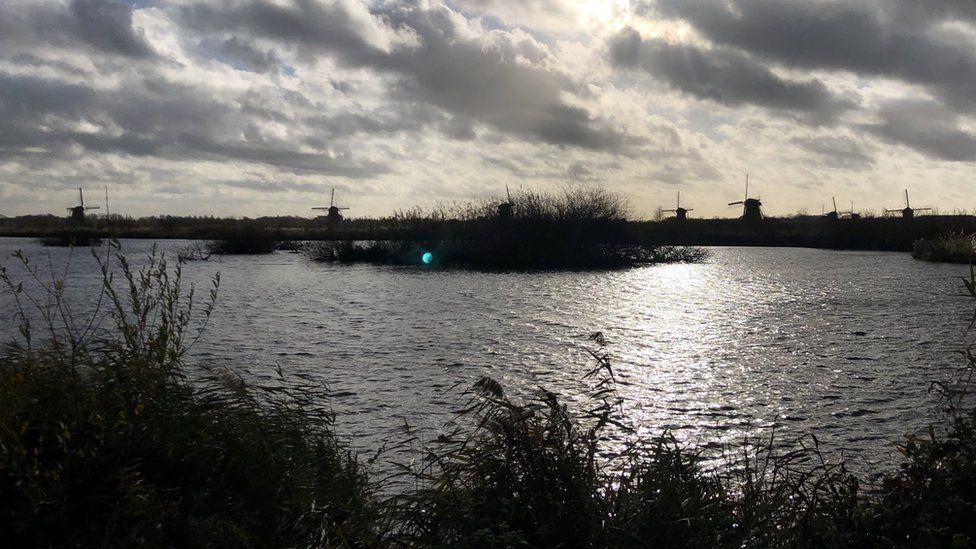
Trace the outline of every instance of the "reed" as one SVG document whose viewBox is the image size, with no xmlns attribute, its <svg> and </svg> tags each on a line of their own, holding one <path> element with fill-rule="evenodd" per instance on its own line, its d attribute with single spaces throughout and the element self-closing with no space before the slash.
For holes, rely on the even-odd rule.
<svg viewBox="0 0 976 549">
<path fill-rule="evenodd" d="M 208 241 L 205 246 L 208 252 L 215 255 L 260 255 L 273 253 L 278 248 L 278 243 L 271 234 L 264 231 L 254 230 L 240 230 L 228 234 L 219 239 Z"/>
<path fill-rule="evenodd" d="M 469 390 L 469 402 L 453 423 L 457 427 L 428 442 L 416 465 L 404 467 L 405 484 L 416 488 L 380 500 L 362 465 L 337 436 L 326 393 L 307 376 L 278 374 L 277 379 L 259 387 L 228 371 L 187 364 L 185 356 L 204 331 L 216 303 L 219 277 L 203 301 L 181 283 L 181 268 L 152 253 L 138 269 L 124 258 L 98 259 L 103 275 L 102 304 L 94 318 L 77 321 L 66 313 L 65 284 L 59 278 L 44 290 L 44 299 L 33 299 L 9 270 L 0 270 L 0 281 L 14 303 L 21 336 L 0 352 L 0 527 L 9 546 L 148 546 L 599 547 L 966 547 L 976 543 L 976 418 L 969 384 L 976 372 L 976 355 L 966 350 L 958 379 L 937 386 L 946 421 L 904 442 L 905 463 L 869 487 L 822 455 L 814 436 L 779 442 L 774 436 L 743 442 L 723 467 L 704 467 L 705 450 L 682 445 L 667 433 L 647 439 L 639 436 L 619 395 L 605 337 L 593 334 L 592 368 L 583 379 L 583 394 L 562 396 L 541 389 L 526 399 L 513 397 L 496 381 L 483 377 Z M 37 282 L 48 279 L 24 255 L 16 255 L 22 275 Z M 968 293 L 976 301 L 975 269 L 965 281 Z"/>
<path fill-rule="evenodd" d="M 68 316 L 60 281 L 49 288 L 49 303 L 31 311 L 31 301 L 7 270 L 1 278 L 17 302 L 22 338 L 6 347 L 0 357 L 0 530 L 7 546 L 217 546 L 222 547 L 372 544 L 377 511 L 362 467 L 338 439 L 323 390 L 303 377 L 280 374 L 277 385 L 252 387 L 231 372 L 188 368 L 184 359 L 213 310 L 219 279 L 215 279 L 209 298 L 200 303 L 181 282 L 180 266 L 171 268 L 159 255 L 150 255 L 144 268 L 135 269 L 119 256 L 120 284 L 104 262 L 103 311 L 109 333 Z M 37 273 L 26 257 L 19 256 L 27 278 Z"/>
<path fill-rule="evenodd" d="M 969 264 L 976 258 L 976 242 L 974 242 L 974 236 L 962 233 L 954 233 L 940 238 L 932 239 L 919 239 L 914 241 L 912 255 L 915 259 L 933 262 L 956 263 Z"/>
<path fill-rule="evenodd" d="M 703 260 L 707 254 L 701 249 L 668 246 L 656 247 L 633 242 L 627 231 L 625 202 L 619 196 L 604 190 L 571 188 L 559 193 L 518 192 L 511 196 L 505 213 L 499 212 L 497 203 L 489 201 L 443 206 L 430 210 L 416 209 L 397 213 L 397 223 L 404 234 L 414 236 L 393 240 L 358 242 L 350 240 L 315 244 L 307 251 L 312 259 L 349 262 L 359 261 L 408 265 L 453 265 L 487 269 L 587 269 L 620 268 L 646 264 L 683 261 L 694 262 Z"/>
</svg>

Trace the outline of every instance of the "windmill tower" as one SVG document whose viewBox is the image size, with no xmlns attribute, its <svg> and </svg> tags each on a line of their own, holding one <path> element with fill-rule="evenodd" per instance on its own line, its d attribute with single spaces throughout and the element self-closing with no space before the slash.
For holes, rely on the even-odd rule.
<svg viewBox="0 0 976 549">
<path fill-rule="evenodd" d="M 335 203 L 335 189 L 333 188 L 331 192 L 331 201 L 329 207 L 313 207 L 312 210 L 316 210 L 327 211 L 326 218 L 326 224 L 338 224 L 344 219 L 340 211 L 349 209 L 349 207 L 338 207 Z"/>
<path fill-rule="evenodd" d="M 687 212 L 693 211 L 693 209 L 685 209 L 680 206 L 680 191 L 678 191 L 677 194 L 676 208 L 672 209 L 662 210 L 663 213 L 675 213 L 676 217 L 674 218 L 679 221 L 683 221 L 687 220 Z"/>
<path fill-rule="evenodd" d="M 79 195 L 79 205 L 72 207 L 68 207 L 67 210 L 69 213 L 69 219 L 72 224 L 85 224 L 85 212 L 88 210 L 96 210 L 101 208 L 98 206 L 85 206 L 82 188 L 78 187 Z"/>
<path fill-rule="evenodd" d="M 836 201 L 835 197 L 832 197 L 833 210 L 831 212 L 827 212 L 824 216 L 827 220 L 836 221 L 839 217 L 839 213 L 837 209 Z"/>
<path fill-rule="evenodd" d="M 498 204 L 496 212 L 497 218 L 503 220 L 511 219 L 513 212 L 513 204 L 510 193 L 508 185 L 506 183 L 506 188 L 507 202 L 505 202 Z"/>
<path fill-rule="evenodd" d="M 761 208 L 762 204 L 758 198 L 749 198 L 749 176 L 747 173 L 746 180 L 746 187 L 744 199 L 745 200 L 733 202 L 728 204 L 729 206 L 738 205 L 742 205 L 743 209 L 742 220 L 752 222 L 757 222 L 762 220 L 763 216 Z"/>
<path fill-rule="evenodd" d="M 914 218 L 915 212 L 928 211 L 933 209 L 929 207 L 912 209 L 910 205 L 908 190 L 906 188 L 905 193 L 905 208 L 900 210 L 896 209 L 884 209 L 885 214 L 901 212 L 903 219 L 910 220 Z"/>
</svg>

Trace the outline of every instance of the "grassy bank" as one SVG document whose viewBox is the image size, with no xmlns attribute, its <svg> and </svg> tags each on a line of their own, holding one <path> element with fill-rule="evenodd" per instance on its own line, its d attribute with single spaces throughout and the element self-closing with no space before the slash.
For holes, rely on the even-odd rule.
<svg viewBox="0 0 976 549">
<path fill-rule="evenodd" d="M 180 269 L 155 256 L 138 271 L 120 256 L 111 270 L 104 259 L 103 331 L 65 314 L 64 285 L 55 281 L 43 299 L 32 301 L 9 270 L 1 277 L 17 307 L 22 336 L 0 353 L 0 531 L 11 546 L 132 546 L 294 547 L 299 546 L 432 547 L 968 547 L 976 543 L 976 418 L 966 403 L 967 380 L 976 370 L 976 357 L 966 354 L 959 384 L 941 386 L 945 423 L 925 436 L 906 439 L 904 465 L 867 488 L 840 464 L 825 462 L 812 436 L 784 446 L 769 440 L 747 442 L 725 469 L 704 470 L 701 453 L 665 435 L 648 440 L 636 436 L 624 403 L 616 394 L 613 367 L 599 337 L 594 337 L 593 368 L 581 382 L 593 389 L 572 405 L 544 389 L 528 400 L 511 398 L 496 381 L 484 377 L 469 391 L 470 404 L 458 414 L 456 429 L 428 442 L 416 466 L 405 469 L 407 492 L 382 498 L 361 464 L 338 438 L 326 395 L 306 378 L 283 375 L 271 386 L 251 386 L 231 373 L 185 363 L 186 354 L 204 329 L 215 301 L 219 278 L 203 301 L 182 285 Z M 17 271 L 27 277 L 41 276 L 25 258 Z M 976 300 L 975 277 L 966 286 Z"/>
<path fill-rule="evenodd" d="M 0 235 L 35 238 L 63 238 L 65 234 L 81 229 L 102 238 L 188 239 L 212 241 L 232 239 L 241 231 L 261 232 L 263 239 L 279 241 L 307 240 L 352 241 L 425 241 L 444 240 L 443 234 L 480 229 L 486 219 L 498 216 L 498 205 L 510 202 L 506 198 L 433 208 L 401 211 L 389 216 L 348 218 L 339 224 L 327 224 L 324 219 L 296 216 L 273 216 L 240 219 L 205 216 L 159 216 L 136 218 L 114 215 L 109 218 L 91 215 L 84 227 L 73 226 L 66 218 L 50 215 L 35 215 L 0 219 Z M 867 217 L 832 220 L 816 214 L 765 218 L 761 223 L 746 224 L 737 219 L 704 219 L 692 217 L 683 222 L 670 218 L 654 221 L 645 220 L 651 212 L 627 211 L 624 207 L 617 230 L 618 242 L 654 246 L 779 246 L 901 251 L 911 251 L 913 242 L 919 239 L 936 239 L 948 233 L 976 233 L 976 217 L 968 215 L 921 215 L 909 221 L 896 217 Z M 614 204 L 588 194 L 588 190 L 571 189 L 563 193 L 514 193 L 510 199 L 513 206 L 523 203 L 526 208 L 512 208 L 512 218 L 540 214 L 551 221 L 594 215 L 594 211 Z M 576 202 L 581 207 L 549 209 L 546 202 L 551 199 Z"/>
<path fill-rule="evenodd" d="M 969 264 L 976 258 L 976 244 L 974 244 L 974 236 L 960 233 L 933 239 L 919 239 L 914 242 L 912 254 L 915 259 L 934 262 Z"/>
</svg>

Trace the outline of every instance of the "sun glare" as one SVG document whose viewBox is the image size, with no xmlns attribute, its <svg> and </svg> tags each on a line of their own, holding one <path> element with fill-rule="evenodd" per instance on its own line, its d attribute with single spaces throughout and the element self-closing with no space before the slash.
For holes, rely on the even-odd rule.
<svg viewBox="0 0 976 549">
<path fill-rule="evenodd" d="M 594 22 L 602 26 L 606 26 L 623 24 L 627 20 L 629 20 L 629 3 L 625 0 L 589 0 L 580 6 L 581 17 L 589 22 Z"/>
</svg>

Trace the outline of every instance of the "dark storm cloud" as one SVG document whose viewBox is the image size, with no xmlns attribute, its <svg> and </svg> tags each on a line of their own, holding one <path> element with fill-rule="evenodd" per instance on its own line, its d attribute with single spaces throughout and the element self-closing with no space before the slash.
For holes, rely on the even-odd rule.
<svg viewBox="0 0 976 549">
<path fill-rule="evenodd" d="M 881 123 L 865 126 L 866 129 L 888 142 L 907 146 L 934 157 L 950 161 L 976 162 L 976 134 L 958 128 L 957 116 L 940 105 L 933 102 L 904 100 L 890 102 L 882 106 L 880 110 Z"/>
<path fill-rule="evenodd" d="M 130 58 L 146 58 L 154 55 L 153 50 L 144 37 L 133 28 L 133 7 L 123 3 L 109 0 L 73 0 L 67 4 L 22 2 L 10 0 L 0 3 L 0 42 L 4 47 L 28 49 L 50 45 L 75 49 L 85 47 Z"/>
<path fill-rule="evenodd" d="M 688 45 L 671 43 L 656 39 L 644 40 L 638 32 L 632 29 L 624 29 L 610 40 L 610 57 L 612 64 L 619 68 L 640 69 L 664 80 L 674 88 L 701 99 L 707 99 L 731 106 L 747 104 L 785 111 L 804 113 L 823 119 L 830 119 L 855 105 L 851 101 L 835 97 L 822 82 L 815 80 L 791 80 L 780 77 L 764 65 L 740 53 L 723 49 L 707 50 Z"/>
<path fill-rule="evenodd" d="M 384 173 L 387 169 L 374 162 L 364 162 L 341 150 L 328 154 L 300 151 L 289 141 L 264 137 L 259 120 L 240 116 L 241 103 L 225 102 L 202 96 L 196 88 L 163 80 L 152 80 L 117 90 L 95 90 L 81 85 L 64 83 L 39 77 L 14 76 L 0 73 L 0 103 L 4 115 L 0 120 L 0 160 L 13 157 L 35 159 L 42 157 L 71 158 L 76 146 L 95 152 L 185 160 L 243 161 L 268 165 L 295 172 L 323 173 L 351 177 L 366 177 Z M 84 129 L 78 128 L 82 121 L 88 126 Z"/>
<path fill-rule="evenodd" d="M 897 8 L 897 15 L 904 20 L 917 22 L 921 20 L 942 20 L 961 19 L 976 20 L 976 3 L 971 0 L 893 0 L 892 5 Z"/>
<path fill-rule="evenodd" d="M 661 15 L 685 20 L 715 44 L 735 47 L 766 59 L 796 68 L 850 71 L 861 75 L 892 78 L 923 86 L 959 109 L 976 111 L 976 49 L 971 34 L 939 24 L 953 17 L 972 17 L 976 12 L 975 3 L 944 0 L 937 2 L 816 2 L 793 0 L 732 0 L 725 2 L 694 0 L 658 0 L 653 4 Z M 910 11 L 914 16 L 904 17 Z"/>
<path fill-rule="evenodd" d="M 392 98 L 433 105 L 455 115 L 480 121 L 505 132 L 558 145 L 568 145 L 597 150 L 618 151 L 636 143 L 636 139 L 601 122 L 583 108 L 565 103 L 563 95 L 585 95 L 585 88 L 567 75 L 544 65 L 545 51 L 527 36 L 519 37 L 501 32 L 490 34 L 488 41 L 467 36 L 451 11 L 442 7 L 426 9 L 411 5 L 380 8 L 372 14 L 385 32 L 410 33 L 418 42 L 381 48 L 366 38 L 370 30 L 341 3 L 330 4 L 300 0 L 284 6 L 260 0 L 233 0 L 188 6 L 180 14 L 184 23 L 200 32 L 232 32 L 251 35 L 293 46 L 305 57 L 328 56 L 346 67 L 365 68 L 398 77 Z"/>
</svg>

